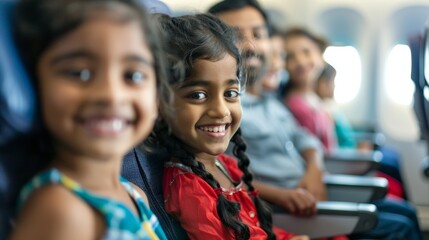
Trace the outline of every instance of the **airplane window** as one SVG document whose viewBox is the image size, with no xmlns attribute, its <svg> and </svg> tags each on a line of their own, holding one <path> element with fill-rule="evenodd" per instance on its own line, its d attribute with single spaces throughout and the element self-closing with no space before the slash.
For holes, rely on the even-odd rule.
<svg viewBox="0 0 429 240">
<path fill-rule="evenodd" d="M 427 101 L 429 101 L 429 90 L 428 86 L 425 86 L 423 90 L 424 96 Z"/>
<path fill-rule="evenodd" d="M 337 71 L 337 75 L 335 79 L 335 89 L 334 96 L 335 100 L 339 103 L 345 103 L 349 102 L 355 98 L 358 94 L 361 83 L 361 60 L 358 52 L 356 48 L 351 46 L 330 46 L 325 50 L 324 56 L 325 60 L 334 67 Z"/>
<path fill-rule="evenodd" d="M 386 65 L 385 80 L 387 94 L 393 102 L 402 105 L 411 105 L 415 88 L 415 87 L 411 79 L 411 51 L 408 45 L 399 44 L 395 46 L 389 53 Z"/>
</svg>

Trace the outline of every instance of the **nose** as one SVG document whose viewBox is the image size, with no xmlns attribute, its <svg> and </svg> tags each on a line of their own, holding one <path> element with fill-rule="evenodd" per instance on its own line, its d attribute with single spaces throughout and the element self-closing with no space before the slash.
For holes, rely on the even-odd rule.
<svg viewBox="0 0 429 240">
<path fill-rule="evenodd" d="M 303 55 L 305 54 L 296 54 L 295 56 L 295 60 L 297 64 L 297 65 L 301 66 L 306 64 L 307 60 L 307 57 Z"/>
<path fill-rule="evenodd" d="M 212 118 L 217 118 L 221 119 L 226 117 L 230 115 L 230 109 L 228 108 L 228 104 L 226 100 L 225 100 L 223 96 L 222 96 L 211 100 L 209 104 L 210 104 L 209 109 L 207 113 L 208 116 Z"/>
<path fill-rule="evenodd" d="M 92 100 L 100 104 L 105 105 L 117 105 L 124 101 L 126 97 L 125 90 L 125 82 L 122 80 L 120 72 L 111 69 L 107 69 L 99 72 L 94 76 L 93 83 L 91 86 L 90 92 L 91 92 L 90 96 Z"/>
</svg>

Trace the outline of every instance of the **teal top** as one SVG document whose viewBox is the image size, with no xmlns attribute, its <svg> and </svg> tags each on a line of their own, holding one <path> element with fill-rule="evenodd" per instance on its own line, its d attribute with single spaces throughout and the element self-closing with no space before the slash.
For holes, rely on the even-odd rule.
<svg viewBox="0 0 429 240">
<path fill-rule="evenodd" d="M 120 181 L 135 203 L 138 209 L 139 215 L 138 217 L 123 203 L 110 199 L 94 195 L 87 190 L 83 188 L 76 182 L 66 176 L 56 169 L 52 168 L 34 177 L 21 191 L 19 200 L 18 209 L 22 207 L 24 203 L 33 192 L 42 187 L 49 184 L 57 184 L 63 186 L 72 192 L 101 214 L 104 218 L 106 226 L 106 232 L 103 239 L 110 240 L 143 240 L 167 239 L 156 217 L 146 205 L 140 195 L 129 182 L 121 177 Z"/>
<path fill-rule="evenodd" d="M 353 129 L 349 123 L 344 115 L 338 112 L 336 112 L 332 115 L 334 115 L 335 131 L 337 139 L 338 144 L 340 148 L 355 148 L 357 144 L 355 138 L 355 133 Z"/>
</svg>

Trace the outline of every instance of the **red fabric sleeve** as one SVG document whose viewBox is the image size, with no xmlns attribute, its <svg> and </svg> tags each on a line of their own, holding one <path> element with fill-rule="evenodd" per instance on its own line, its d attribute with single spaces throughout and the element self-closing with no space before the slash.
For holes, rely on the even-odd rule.
<svg viewBox="0 0 429 240">
<path fill-rule="evenodd" d="M 217 213 L 216 206 L 217 196 L 215 192 L 204 180 L 193 174 L 189 173 L 184 173 L 176 168 L 167 168 L 164 174 L 164 185 L 165 207 L 166 211 L 174 216 L 180 221 L 182 226 L 188 234 L 191 239 L 233 239 L 232 235 L 223 225 Z"/>
</svg>

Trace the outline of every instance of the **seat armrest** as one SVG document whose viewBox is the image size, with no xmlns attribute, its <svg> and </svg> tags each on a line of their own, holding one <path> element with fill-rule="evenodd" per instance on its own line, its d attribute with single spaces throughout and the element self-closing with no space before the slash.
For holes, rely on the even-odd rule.
<svg viewBox="0 0 429 240">
<path fill-rule="evenodd" d="M 307 235 L 312 239 L 317 238 L 338 236 L 339 235 L 346 235 L 364 232 L 373 229 L 377 223 L 377 210 L 376 206 L 372 204 L 356 203 L 334 202 L 319 202 L 317 205 L 317 215 L 309 218 L 297 217 L 289 214 L 284 210 L 276 207 L 273 212 L 273 222 L 275 226 L 297 234 L 303 234 Z"/>
<path fill-rule="evenodd" d="M 387 192 L 388 182 L 385 178 L 377 177 L 356 176 L 344 175 L 326 175 L 324 178 L 324 182 L 327 186 L 327 190 L 328 198 L 331 201 L 359 202 L 362 203 L 369 202 L 377 200 L 382 199 L 386 196 Z"/>
<path fill-rule="evenodd" d="M 377 169 L 383 156 L 380 151 L 375 151 L 363 152 L 352 149 L 348 149 L 346 150 L 336 150 L 331 153 L 324 156 L 325 167 L 329 173 L 336 174 L 362 175 L 367 174 Z"/>
</svg>

